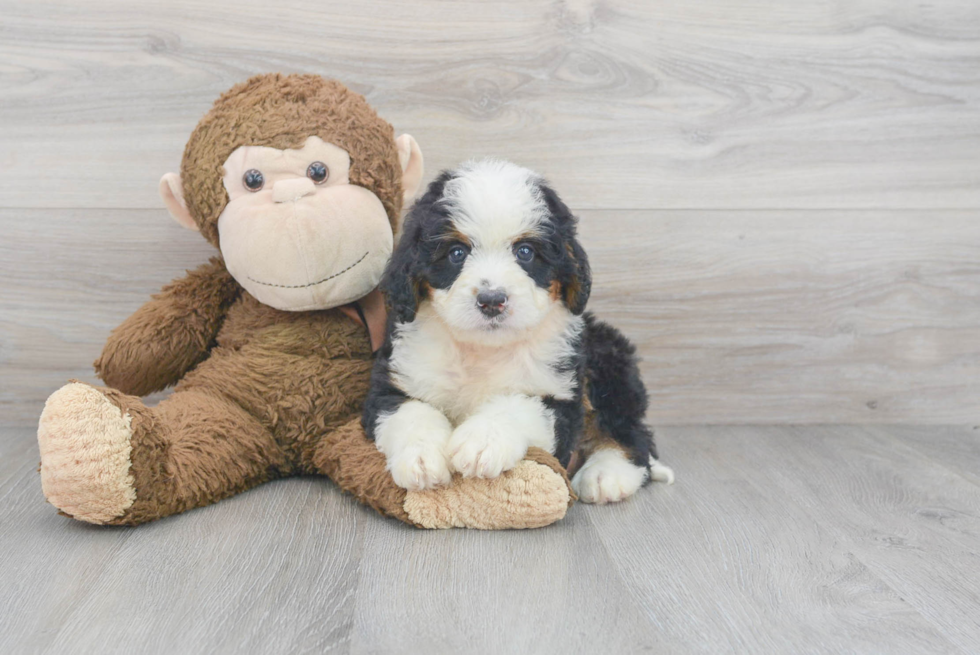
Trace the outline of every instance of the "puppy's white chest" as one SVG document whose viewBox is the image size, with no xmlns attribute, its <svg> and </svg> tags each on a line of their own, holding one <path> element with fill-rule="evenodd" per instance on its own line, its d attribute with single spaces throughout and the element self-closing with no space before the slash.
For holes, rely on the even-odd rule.
<svg viewBox="0 0 980 655">
<path fill-rule="evenodd" d="M 567 370 L 567 363 L 573 353 L 568 332 L 564 330 L 547 339 L 517 343 L 495 349 L 454 342 L 438 322 L 422 320 L 399 328 L 391 360 L 392 380 L 409 396 L 432 404 L 441 410 L 454 422 L 460 422 L 494 395 L 523 394 L 531 396 L 552 396 L 559 399 L 573 398 L 576 380 L 574 371 Z"/>
</svg>

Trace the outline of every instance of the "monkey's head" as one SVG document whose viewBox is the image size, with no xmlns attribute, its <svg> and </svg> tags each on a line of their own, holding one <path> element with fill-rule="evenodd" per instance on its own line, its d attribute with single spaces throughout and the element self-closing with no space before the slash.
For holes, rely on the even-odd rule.
<svg viewBox="0 0 980 655">
<path fill-rule="evenodd" d="M 313 75 L 268 74 L 254 77 L 223 94 L 196 127 L 184 151 L 180 175 L 169 173 L 160 182 L 160 194 L 174 218 L 184 226 L 198 231 L 219 249 L 229 272 L 243 288 L 261 302 L 278 309 L 296 311 L 331 308 L 354 301 L 376 288 L 390 254 L 402 204 L 416 193 L 423 174 L 422 154 L 411 135 L 394 138 L 393 128 L 376 114 L 363 98 L 338 82 Z"/>
</svg>

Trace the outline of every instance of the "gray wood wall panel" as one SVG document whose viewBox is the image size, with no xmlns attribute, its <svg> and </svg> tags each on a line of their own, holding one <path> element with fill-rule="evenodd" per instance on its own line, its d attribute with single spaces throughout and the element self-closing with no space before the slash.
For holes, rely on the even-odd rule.
<svg viewBox="0 0 980 655">
<path fill-rule="evenodd" d="M 312 72 L 342 79 L 364 94 L 397 129 L 415 134 L 427 154 L 431 173 L 466 158 L 490 154 L 510 158 L 542 171 L 578 208 L 980 208 L 980 83 L 980 6 L 972 0 L 896 4 L 885 0 L 792 2 L 757 0 L 696 2 L 609 0 L 509 0 L 430 2 L 277 3 L 220 2 L 8 1 L 0 3 L 0 176 L 0 207 L 155 207 L 155 185 L 161 174 L 176 167 L 189 131 L 220 91 L 254 73 L 278 70 Z M 58 180 L 57 186 L 39 186 L 39 180 Z"/>
<path fill-rule="evenodd" d="M 880 422 L 937 423 L 980 422 L 980 223 L 971 211 L 638 211 L 588 210 L 581 213 L 582 235 L 596 275 L 591 309 L 625 331 L 638 345 L 652 398 L 650 418 L 655 424 Z M 0 279 L 6 281 L 0 294 L 0 418 L 12 425 L 35 425 L 45 397 L 71 377 L 94 381 L 91 366 L 109 331 L 170 279 L 205 261 L 214 251 L 195 234 L 181 229 L 161 210 L 44 210 L 0 209 Z"/>
</svg>

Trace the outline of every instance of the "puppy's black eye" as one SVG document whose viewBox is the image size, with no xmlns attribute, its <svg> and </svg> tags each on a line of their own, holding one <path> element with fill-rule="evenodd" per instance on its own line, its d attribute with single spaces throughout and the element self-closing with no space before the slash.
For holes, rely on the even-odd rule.
<svg viewBox="0 0 980 655">
<path fill-rule="evenodd" d="M 467 250 L 463 246 L 457 245 L 451 248 L 448 253 L 448 259 L 453 264 L 460 264 L 465 260 L 468 254 Z"/>
<path fill-rule="evenodd" d="M 242 179 L 244 188 L 252 192 L 256 192 L 262 189 L 264 185 L 264 176 L 258 169 L 250 169 L 245 172 Z"/>
<path fill-rule="evenodd" d="M 535 255 L 534 249 L 529 244 L 519 244 L 515 250 L 515 253 L 518 260 L 525 263 L 532 261 Z"/>
<path fill-rule="evenodd" d="M 306 175 L 316 184 L 322 184 L 329 178 L 329 170 L 323 162 L 316 161 L 309 165 Z"/>
</svg>

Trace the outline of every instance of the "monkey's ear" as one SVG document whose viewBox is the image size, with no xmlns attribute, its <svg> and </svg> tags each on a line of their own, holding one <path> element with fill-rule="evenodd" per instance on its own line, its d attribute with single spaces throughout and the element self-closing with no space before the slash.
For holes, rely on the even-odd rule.
<svg viewBox="0 0 980 655">
<path fill-rule="evenodd" d="M 396 138 L 399 160 L 403 172 L 402 182 L 404 203 L 408 203 L 414 198 L 420 187 L 424 172 L 423 155 L 415 139 L 411 135 L 405 134 Z"/>
<path fill-rule="evenodd" d="M 190 230 L 199 231 L 199 227 L 187 209 L 183 196 L 181 177 L 175 173 L 167 173 L 160 179 L 159 192 L 169 212 L 176 222 Z"/>
</svg>

